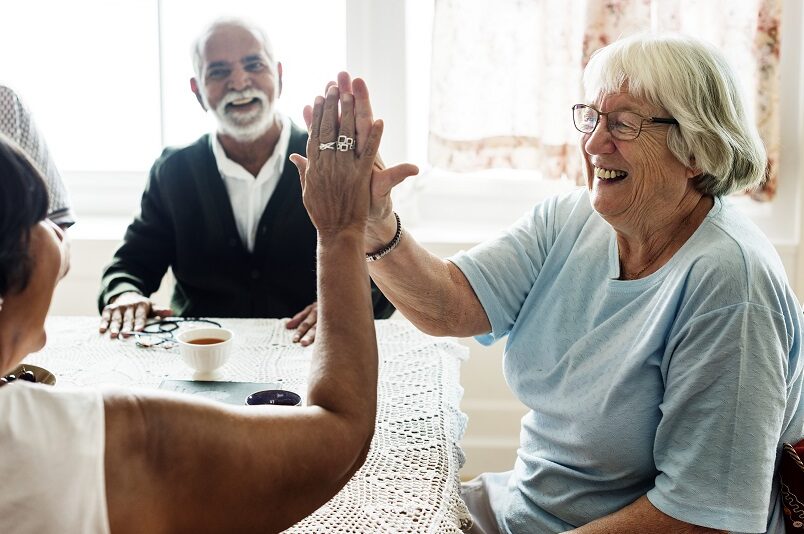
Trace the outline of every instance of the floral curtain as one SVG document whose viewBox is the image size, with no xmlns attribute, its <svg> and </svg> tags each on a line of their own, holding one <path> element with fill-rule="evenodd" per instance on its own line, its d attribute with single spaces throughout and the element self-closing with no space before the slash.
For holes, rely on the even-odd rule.
<svg viewBox="0 0 804 534">
<path fill-rule="evenodd" d="M 769 155 L 767 182 L 752 195 L 759 200 L 770 200 L 775 193 L 779 143 L 778 95 L 781 0 L 525 0 L 435 0 L 429 155 L 430 164 L 459 172 L 500 167 L 541 170 L 545 177 L 580 179 L 578 136 L 571 123 L 570 105 L 582 101 L 581 72 L 593 51 L 623 36 L 648 30 L 686 32 L 711 42 L 722 49 L 737 72 L 746 94 L 753 99 L 756 120 Z"/>
</svg>

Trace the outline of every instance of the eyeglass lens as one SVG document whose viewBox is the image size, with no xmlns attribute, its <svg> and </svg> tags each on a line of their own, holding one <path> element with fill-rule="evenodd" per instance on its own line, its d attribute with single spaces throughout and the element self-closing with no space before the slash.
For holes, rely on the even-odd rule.
<svg viewBox="0 0 804 534">
<path fill-rule="evenodd" d="M 590 106 L 580 105 L 574 105 L 573 110 L 574 126 L 583 133 L 589 133 L 593 132 L 599 121 L 601 115 L 606 115 L 606 126 L 609 132 L 616 138 L 623 140 L 628 140 L 636 138 L 639 134 L 641 129 L 643 118 L 639 115 L 635 113 L 626 111 L 614 111 L 602 114 Z"/>
</svg>

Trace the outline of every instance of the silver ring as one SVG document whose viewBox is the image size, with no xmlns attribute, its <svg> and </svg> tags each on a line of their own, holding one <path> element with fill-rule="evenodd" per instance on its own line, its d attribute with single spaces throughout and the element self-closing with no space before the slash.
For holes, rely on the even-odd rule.
<svg viewBox="0 0 804 534">
<path fill-rule="evenodd" d="M 332 142 L 324 143 L 320 143 L 319 145 L 319 149 L 320 151 L 327 150 L 335 150 L 335 143 L 334 141 Z"/>
<path fill-rule="evenodd" d="M 343 152 L 354 149 L 354 139 L 350 137 L 343 135 L 339 135 L 337 143 L 337 150 Z"/>
</svg>

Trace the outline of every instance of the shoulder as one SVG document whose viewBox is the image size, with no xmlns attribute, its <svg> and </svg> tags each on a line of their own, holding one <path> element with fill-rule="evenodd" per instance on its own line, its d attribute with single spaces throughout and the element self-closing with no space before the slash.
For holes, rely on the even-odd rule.
<svg viewBox="0 0 804 534">
<path fill-rule="evenodd" d="M 0 503 L 0 514 L 23 532 L 108 532 L 105 503 L 104 468 L 104 409 L 102 397 L 98 390 L 57 388 L 43 385 L 13 383 L 0 388 L 0 468 L 3 472 L 4 490 Z M 29 508 L 45 512 L 41 514 L 20 513 L 19 499 L 24 499 Z M 73 488 L 70 492 L 52 491 L 56 488 Z"/>
<path fill-rule="evenodd" d="M 91 441 L 103 432 L 103 401 L 99 391 L 92 389 L 57 388 L 50 386 L 13 383 L 0 388 L 0 447 L 4 452 L 13 451 L 27 451 L 26 455 L 51 447 L 63 446 L 68 443 L 72 446 L 81 447 L 78 441 Z M 55 435 L 66 437 L 60 445 L 54 444 L 52 438 Z M 83 435 L 80 439 L 71 437 L 77 433 Z"/>
<path fill-rule="evenodd" d="M 31 426 L 36 430 L 36 423 L 46 417 L 60 415 L 80 417 L 80 413 L 90 413 L 96 408 L 102 408 L 102 398 L 99 391 L 92 389 L 58 388 L 42 385 L 33 385 L 21 383 L 12 383 L 0 388 L 0 424 L 7 425 L 14 421 L 16 417 L 40 414 L 36 421 L 30 421 Z"/>
<path fill-rule="evenodd" d="M 783 265 L 774 247 L 761 230 L 744 214 L 721 199 L 716 199 L 715 205 L 703 223 L 683 247 L 680 255 L 677 273 L 685 292 L 699 306 L 694 315 L 734 305 L 750 304 L 768 308 L 788 317 L 798 313 L 798 304 L 791 288 Z"/>
<path fill-rule="evenodd" d="M 25 110 L 17 94 L 10 88 L 6 86 L 0 85 L 0 131 L 18 141 L 18 133 L 14 131 L 18 127 L 18 122 Z"/>
<path fill-rule="evenodd" d="M 205 134 L 191 144 L 181 147 L 167 147 L 156 160 L 151 169 L 152 177 L 161 179 L 166 176 L 170 176 L 178 173 L 183 174 L 187 172 L 187 168 L 192 162 L 196 162 L 201 165 L 210 164 L 214 167 L 214 156 L 210 147 L 209 134 Z"/>
<path fill-rule="evenodd" d="M 576 239 L 582 229 L 586 227 L 590 220 L 602 221 L 591 206 L 586 188 L 578 188 L 568 192 L 549 197 L 532 208 L 520 221 L 520 226 L 525 225 L 530 231 L 551 239 L 558 239 L 559 235 L 571 240 Z"/>
<path fill-rule="evenodd" d="M 4 85 L 0 85 L 0 101 L 4 106 L 11 105 L 17 107 L 20 103 L 19 97 L 15 91 L 9 87 Z"/>
</svg>

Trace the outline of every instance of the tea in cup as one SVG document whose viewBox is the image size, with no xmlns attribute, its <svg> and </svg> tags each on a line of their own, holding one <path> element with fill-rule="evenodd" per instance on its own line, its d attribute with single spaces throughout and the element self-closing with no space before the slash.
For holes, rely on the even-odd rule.
<svg viewBox="0 0 804 534">
<path fill-rule="evenodd" d="M 184 331 L 177 336 L 181 357 L 194 371 L 193 380 L 213 380 L 221 376 L 220 369 L 227 361 L 231 353 L 234 335 L 232 331 L 224 328 L 212 327 L 208 328 L 198 328 Z"/>
</svg>

